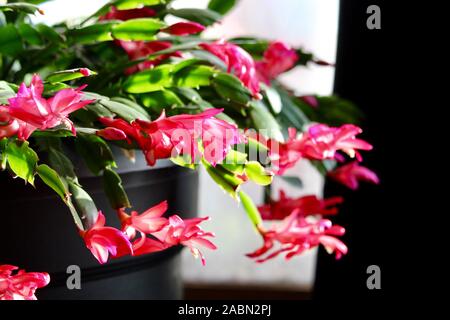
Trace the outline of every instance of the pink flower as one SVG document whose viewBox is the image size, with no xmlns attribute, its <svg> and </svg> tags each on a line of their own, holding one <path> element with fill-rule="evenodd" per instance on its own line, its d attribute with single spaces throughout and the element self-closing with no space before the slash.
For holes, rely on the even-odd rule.
<svg viewBox="0 0 450 320">
<path fill-rule="evenodd" d="M 257 141 L 268 149 L 270 161 L 271 161 L 271 171 L 278 175 L 283 175 L 286 170 L 294 166 L 302 157 L 300 150 L 298 150 L 297 145 L 298 145 L 297 132 L 295 128 L 288 128 L 288 132 L 289 136 L 286 142 L 281 142 L 274 139 L 268 139 L 262 135 L 248 130 L 245 133 L 246 137 L 250 138 Z"/>
<path fill-rule="evenodd" d="M 269 149 L 269 155 L 271 160 L 272 166 L 272 170 L 278 175 L 283 175 L 286 170 L 293 167 L 302 157 L 302 152 L 298 147 L 299 143 L 297 137 L 297 132 L 295 128 L 289 128 L 288 130 L 289 136 L 287 142 L 279 142 L 273 139 L 269 139 L 266 144 Z"/>
<path fill-rule="evenodd" d="M 111 140 L 124 140 L 128 137 L 127 136 L 122 130 L 116 128 L 108 127 L 109 128 L 102 129 L 97 131 L 96 134 L 97 135 L 104 138 L 104 139 Z"/>
<path fill-rule="evenodd" d="M 161 230 L 164 226 L 168 224 L 168 219 L 162 216 L 167 210 L 168 206 L 167 201 L 164 201 L 159 204 L 145 211 L 141 214 L 135 211 L 131 211 L 131 215 L 126 214 L 123 209 L 118 209 L 119 217 L 122 223 L 122 231 L 128 235 L 130 239 L 135 237 L 136 231 L 142 232 L 141 233 L 144 238 L 146 234 L 150 234 L 157 231 Z"/>
<path fill-rule="evenodd" d="M 357 150 L 371 150 L 372 146 L 364 140 L 358 139 L 357 140 L 356 135 L 361 133 L 363 129 L 351 124 L 347 124 L 340 127 L 330 127 L 324 124 L 318 124 L 310 127 L 307 132 L 302 135 L 300 142 L 296 147 L 300 150 L 303 156 L 309 159 L 315 159 L 319 160 L 330 159 L 334 159 L 337 151 L 341 151 L 352 157 L 356 157 L 360 162 L 362 158 Z"/>
<path fill-rule="evenodd" d="M 98 261 L 102 264 L 106 263 L 110 253 L 112 257 L 118 258 L 133 253 L 131 244 L 124 233 L 112 227 L 105 227 L 105 217 L 100 210 L 98 216 L 96 223 L 92 227 L 85 231 L 80 230 L 80 234 L 84 240 L 87 247 Z"/>
<path fill-rule="evenodd" d="M 153 41 L 149 42 L 139 41 L 124 41 L 120 40 L 115 42 L 122 47 L 127 54 L 130 60 L 137 60 L 148 56 L 156 52 L 170 48 L 173 45 L 167 41 Z M 181 57 L 181 53 L 177 51 L 173 53 L 160 55 L 151 60 L 147 60 L 136 65 L 128 68 L 124 72 L 129 75 L 136 72 L 145 70 L 153 67 L 159 64 L 170 57 Z"/>
<path fill-rule="evenodd" d="M 275 41 L 270 44 L 265 52 L 261 61 L 256 62 L 256 68 L 258 77 L 260 81 L 264 82 L 269 85 L 270 84 L 270 80 L 275 78 L 282 73 L 290 69 L 295 66 L 295 64 L 299 58 L 295 50 L 291 48 L 286 44 L 280 41 Z"/>
<path fill-rule="evenodd" d="M 79 70 L 82 75 L 86 77 L 90 76 L 92 74 L 90 70 L 86 68 L 80 68 L 80 70 Z"/>
<path fill-rule="evenodd" d="M 340 127 L 330 127 L 324 124 L 317 124 L 310 127 L 308 131 L 298 136 L 295 128 L 288 128 L 289 136 L 287 142 L 282 142 L 272 139 L 265 139 L 262 135 L 257 135 L 253 138 L 258 140 L 259 142 L 268 147 L 270 160 L 272 165 L 272 169 L 276 174 L 281 175 L 288 169 L 292 167 L 302 158 L 315 160 L 336 159 L 340 160 L 342 156 L 336 152 L 341 151 L 347 154 L 351 157 L 355 157 L 359 160 L 363 159 L 357 150 L 371 150 L 372 146 L 364 140 L 357 139 L 356 135 L 362 132 L 362 128 L 349 124 L 344 125 Z"/>
<path fill-rule="evenodd" d="M 188 153 L 193 161 L 199 154 L 197 146 L 197 140 L 201 139 L 204 149 L 203 156 L 213 165 L 222 161 L 233 145 L 237 144 L 243 141 L 244 137 L 240 134 L 236 125 L 214 117 L 223 111 L 223 109 L 212 109 L 212 108 L 195 115 L 183 114 L 165 118 L 163 116 L 154 122 L 158 129 L 167 133 L 171 132 L 171 140 L 177 150 L 178 154 L 183 154 Z M 177 129 L 182 129 L 189 133 L 189 140 L 183 133 L 183 131 Z"/>
<path fill-rule="evenodd" d="M 183 220 L 178 215 L 173 215 L 168 220 L 168 224 L 159 231 L 152 233 L 152 234 L 156 239 L 145 238 L 144 242 L 140 239 L 133 245 L 134 251 L 134 255 L 140 255 L 160 251 L 179 244 L 187 246 L 196 258 L 200 257 L 203 265 L 205 265 L 205 259 L 198 247 L 205 247 L 209 249 L 215 250 L 216 246 L 206 237 L 214 237 L 213 233 L 203 231 L 199 225 L 202 222 L 209 219 L 209 217 L 188 219 Z"/>
<path fill-rule="evenodd" d="M 82 96 L 81 91 L 82 87 L 77 89 L 64 89 L 57 92 L 56 95 L 48 99 L 42 98 L 43 89 L 43 85 L 42 81 L 38 75 L 34 75 L 29 88 L 23 83 L 22 83 L 16 96 L 9 99 L 9 105 L 8 112 L 11 117 L 19 120 L 19 127 L 18 134 L 19 138 L 25 140 L 37 129 L 45 130 L 63 124 L 70 128 L 75 136 L 75 127 L 68 117 L 69 114 L 81 108 L 95 100 L 81 100 Z"/>
<path fill-rule="evenodd" d="M 299 210 L 294 210 L 289 216 L 284 219 L 280 225 L 275 226 L 268 230 L 259 229 L 264 241 L 263 247 L 247 255 L 249 257 L 260 263 L 264 262 L 277 256 L 282 253 L 286 253 L 285 258 L 289 259 L 296 255 L 300 254 L 321 244 L 322 244 L 329 253 L 335 252 L 336 259 L 347 253 L 348 249 L 344 243 L 334 236 L 342 236 L 345 232 L 344 228 L 337 225 L 333 226 L 330 220 L 322 219 L 312 222 L 299 215 Z M 267 254 L 278 243 L 279 248 Z M 261 257 L 266 254 L 266 257 Z"/>
<path fill-rule="evenodd" d="M 50 277 L 48 273 L 32 272 L 27 273 L 23 270 L 18 270 L 18 267 L 10 265 L 0 265 L 0 300 L 36 300 L 35 291 L 39 288 L 45 287 L 50 281 Z M 18 271 L 13 273 L 13 271 Z"/>
<path fill-rule="evenodd" d="M 162 216 L 168 209 L 167 201 L 164 201 L 140 214 L 133 210 L 129 216 L 122 208 L 117 211 L 122 224 L 122 230 L 132 242 L 133 254 L 135 256 L 161 251 L 180 244 L 190 248 L 195 257 L 200 256 L 204 265 L 205 261 L 197 246 L 203 246 L 212 249 L 216 249 L 215 245 L 205 237 L 213 237 L 213 234 L 202 230 L 199 225 L 203 221 L 210 218 L 198 218 L 182 220 L 179 216 L 175 215 L 168 218 Z M 140 237 L 135 233 L 139 231 Z"/>
<path fill-rule="evenodd" d="M 259 81 L 256 74 L 255 63 L 250 54 L 240 47 L 234 44 L 226 42 L 225 40 L 220 40 L 213 43 L 204 43 L 200 44 L 200 47 L 215 55 L 223 61 L 227 65 L 228 69 L 227 71 L 235 74 L 250 91 L 251 91 L 255 98 L 260 99 L 259 90 L 260 92 Z"/>
<path fill-rule="evenodd" d="M 268 203 L 258 207 L 262 217 L 265 220 L 282 220 L 288 216 L 295 210 L 297 210 L 299 216 L 317 215 L 333 215 L 337 214 L 338 210 L 335 206 L 343 202 L 343 197 L 333 197 L 326 199 L 319 199 L 314 195 L 310 195 L 297 198 L 291 198 L 286 196 L 284 191 L 280 189 L 280 195 L 279 200 Z"/>
<path fill-rule="evenodd" d="M 100 21 L 107 20 L 117 20 L 126 21 L 132 19 L 152 17 L 156 15 L 156 11 L 150 8 L 146 7 L 136 9 L 122 10 L 118 10 L 116 7 L 112 6 L 109 12 L 103 16 L 99 18 Z"/>
<path fill-rule="evenodd" d="M 186 155 L 190 156 L 192 163 L 202 155 L 213 165 L 222 161 L 230 149 L 232 145 L 240 143 L 243 139 L 238 130 L 237 126 L 213 117 L 222 111 L 222 109 L 209 109 L 199 114 L 191 115 L 178 115 L 170 117 L 166 117 L 164 113 L 156 120 L 151 122 L 141 120 L 137 120 L 129 124 L 125 121 L 120 119 L 101 118 L 98 120 L 108 127 L 113 127 L 123 131 L 129 139 L 135 140 L 144 153 L 149 165 L 154 165 L 158 159 L 168 158 L 179 155 Z M 204 150 L 202 154 L 198 149 L 198 139 L 202 139 Z"/>
<path fill-rule="evenodd" d="M 0 105 L 0 139 L 4 138 L 5 137 L 10 137 L 18 133 L 18 132 L 20 128 L 19 122 L 15 119 L 9 114 L 9 110 L 7 106 Z"/>
<path fill-rule="evenodd" d="M 31 134 L 36 128 L 32 126 L 23 121 L 16 119 L 10 115 L 9 108 L 8 106 L 0 106 L 0 139 L 4 137 L 10 137 L 16 135 L 22 140 L 26 140 Z"/>
<path fill-rule="evenodd" d="M 300 96 L 299 99 L 300 99 L 307 104 L 313 108 L 318 108 L 319 104 L 319 103 L 316 97 L 312 95 L 306 95 L 304 96 Z"/>
<path fill-rule="evenodd" d="M 166 28 L 161 30 L 161 31 L 174 35 L 183 36 L 197 33 L 201 32 L 206 29 L 205 28 L 204 26 L 198 23 L 194 22 L 180 22 L 172 25 Z"/>
<path fill-rule="evenodd" d="M 375 184 L 379 184 L 379 179 L 376 173 L 365 167 L 359 165 L 357 161 L 353 161 L 336 169 L 328 174 L 330 177 L 346 186 L 351 189 L 354 190 L 358 189 L 359 185 L 359 181 L 364 181 L 369 182 Z"/>
</svg>

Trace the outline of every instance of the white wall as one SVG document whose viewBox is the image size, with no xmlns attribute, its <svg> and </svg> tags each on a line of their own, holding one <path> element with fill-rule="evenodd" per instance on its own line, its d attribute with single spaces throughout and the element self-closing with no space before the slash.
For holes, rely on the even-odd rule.
<svg viewBox="0 0 450 320">
<path fill-rule="evenodd" d="M 107 0 L 53 0 L 39 5 L 40 9 L 44 10 L 45 15 L 36 14 L 32 19 L 35 23 L 42 22 L 49 24 L 53 24 L 58 23 L 64 21 L 72 21 L 77 20 L 81 17 L 87 17 L 97 11 L 103 5 L 109 1 Z"/>
</svg>

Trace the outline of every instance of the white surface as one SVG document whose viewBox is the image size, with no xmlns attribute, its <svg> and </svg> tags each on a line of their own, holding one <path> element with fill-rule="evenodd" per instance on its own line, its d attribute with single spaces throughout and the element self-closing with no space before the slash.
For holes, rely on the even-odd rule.
<svg viewBox="0 0 450 320">
<path fill-rule="evenodd" d="M 82 18 L 87 17 L 92 14 L 96 12 L 101 6 L 108 2 L 108 0 L 54 0 L 38 5 L 44 11 L 44 15 L 37 14 L 32 17 L 32 21 L 36 23 L 42 22 L 48 24 L 55 24 L 64 21 L 71 21 L 82 20 Z"/>
</svg>

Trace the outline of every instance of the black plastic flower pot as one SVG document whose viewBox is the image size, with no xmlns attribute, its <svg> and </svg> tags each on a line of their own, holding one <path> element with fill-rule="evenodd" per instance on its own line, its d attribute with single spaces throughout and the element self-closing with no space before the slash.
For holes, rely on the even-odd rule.
<svg viewBox="0 0 450 320">
<path fill-rule="evenodd" d="M 28 271 L 46 271 L 51 275 L 51 281 L 48 286 L 37 291 L 37 299 L 182 299 L 181 259 L 180 255 L 181 247 L 174 247 L 165 251 L 138 257 L 125 257 L 118 259 L 110 259 L 107 264 L 100 265 L 85 246 L 78 233 L 69 211 L 58 197 L 48 188 L 36 179 L 36 189 L 19 179 L 13 180 L 7 172 L 0 172 L 0 201 L 1 205 L 0 264 L 12 264 Z M 122 181 L 135 211 L 140 212 L 164 200 L 168 200 L 169 206 L 168 214 L 177 214 L 184 218 L 195 217 L 197 209 L 198 176 L 195 171 L 172 165 L 167 161 L 154 168 L 148 168 L 140 156 L 136 164 L 131 164 L 128 160 L 118 159 Z M 96 202 L 97 207 L 103 211 L 108 225 L 119 227 L 119 222 L 104 193 L 101 178 L 85 173 L 79 175 L 81 184 Z M 73 264 L 81 269 L 81 289 L 69 289 L 66 283 L 76 283 L 70 276 L 74 274 Z M 75 167 L 81 167 L 81 172 L 85 171 L 79 163 Z"/>
</svg>

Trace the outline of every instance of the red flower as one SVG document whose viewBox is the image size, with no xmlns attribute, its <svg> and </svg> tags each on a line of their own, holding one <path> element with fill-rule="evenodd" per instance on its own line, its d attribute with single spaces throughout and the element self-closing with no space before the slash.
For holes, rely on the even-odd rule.
<svg viewBox="0 0 450 320">
<path fill-rule="evenodd" d="M 296 146 L 301 152 L 303 156 L 309 159 L 315 159 L 319 160 L 330 159 L 334 159 L 337 151 L 342 151 L 351 157 L 356 157 L 359 161 L 362 159 L 357 150 L 371 150 L 372 146 L 364 140 L 358 139 L 357 140 L 356 135 L 361 133 L 363 129 L 351 124 L 347 124 L 340 127 L 330 127 L 324 124 L 318 124 L 310 127 L 307 132 L 302 135 L 300 143 Z"/>
<path fill-rule="evenodd" d="M 11 117 L 17 119 L 19 125 L 18 134 L 19 138 L 25 140 L 37 129 L 45 130 L 63 124 L 71 128 L 74 135 L 76 134 L 74 126 L 68 117 L 69 114 L 81 108 L 95 100 L 82 100 L 81 87 L 77 89 L 64 89 L 57 92 L 56 95 L 48 99 L 44 99 L 42 95 L 44 87 L 42 81 L 38 75 L 34 75 L 29 88 L 23 83 L 22 83 L 16 96 L 9 99 L 9 105 L 8 112 Z"/>
<path fill-rule="evenodd" d="M 182 220 L 179 216 L 175 215 L 167 218 L 161 216 L 168 210 L 167 201 L 164 201 L 159 204 L 151 208 L 140 214 L 133 210 L 129 216 L 122 208 L 118 210 L 119 217 L 122 223 L 122 231 L 127 234 L 132 243 L 133 251 L 133 255 L 136 256 L 147 254 L 164 250 L 176 245 L 182 244 L 190 248 L 195 257 L 201 256 L 203 265 L 205 262 L 203 256 L 197 247 L 202 246 L 212 249 L 216 249 L 215 245 L 204 237 L 215 236 L 211 233 L 205 232 L 198 226 L 201 222 L 210 218 L 198 218 Z M 140 237 L 136 238 L 136 231 L 140 232 Z"/>
<path fill-rule="evenodd" d="M 288 169 L 294 166 L 302 157 L 302 153 L 298 146 L 299 146 L 299 141 L 297 138 L 297 132 L 295 128 L 289 128 L 288 130 L 289 136 L 287 142 L 279 142 L 273 139 L 268 140 L 266 143 L 269 149 L 269 154 L 271 161 L 272 166 L 272 170 L 278 175 L 282 175 Z"/>
<path fill-rule="evenodd" d="M 80 230 L 80 234 L 84 240 L 87 247 L 98 261 L 102 264 L 106 263 L 110 253 L 112 257 L 118 258 L 133 253 L 131 244 L 124 233 L 112 227 L 105 227 L 105 217 L 100 210 L 98 216 L 96 223 L 86 231 Z"/>
<path fill-rule="evenodd" d="M 27 273 L 23 269 L 13 273 L 13 271 L 18 270 L 18 267 L 10 265 L 0 265 L 0 300 L 36 300 L 35 291 L 39 288 L 45 287 L 50 281 L 50 277 L 48 273 L 32 272 Z"/>
<path fill-rule="evenodd" d="M 141 120 L 137 120 L 129 124 L 125 121 L 121 119 L 100 118 L 99 121 L 109 127 L 113 127 L 123 131 L 129 139 L 136 141 L 145 155 L 149 165 L 154 165 L 158 159 L 168 158 L 179 155 L 189 155 L 192 162 L 199 158 L 202 154 L 198 149 L 198 140 L 202 139 L 204 150 L 203 155 L 207 161 L 214 165 L 218 162 L 222 161 L 230 149 L 232 145 L 236 144 L 241 142 L 243 138 L 240 134 L 236 126 L 214 117 L 216 115 L 222 111 L 222 109 L 209 109 L 199 114 L 193 115 L 178 115 L 170 117 L 166 117 L 164 113 L 156 120 L 151 122 Z"/>
<path fill-rule="evenodd" d="M 19 122 L 10 115 L 8 107 L 0 105 L 0 139 L 4 138 L 5 137 L 10 137 L 18 133 L 20 126 Z"/>
<path fill-rule="evenodd" d="M 285 218 L 295 210 L 297 210 L 299 216 L 304 216 L 320 214 L 321 215 L 333 215 L 338 213 L 338 209 L 334 206 L 343 202 L 343 197 L 334 197 L 326 199 L 319 199 L 314 195 L 310 195 L 297 198 L 290 198 L 286 196 L 284 191 L 280 189 L 280 195 L 279 200 L 268 203 L 258 207 L 262 217 L 265 220 L 281 220 Z"/>
<path fill-rule="evenodd" d="M 268 230 L 259 230 L 263 237 L 264 243 L 262 247 L 254 252 L 246 255 L 259 263 L 264 262 L 277 256 L 282 253 L 286 253 L 286 259 L 289 259 L 296 255 L 300 254 L 321 244 L 322 244 L 329 253 L 335 252 L 336 258 L 339 259 L 342 255 L 347 253 L 348 249 L 344 243 L 335 237 L 343 235 L 346 230 L 342 227 L 337 225 L 333 226 L 330 220 L 322 219 L 312 222 L 303 217 L 299 216 L 299 210 L 295 210 L 286 218 L 282 222 L 279 226 L 275 226 Z M 280 248 L 273 251 L 262 258 L 262 256 L 269 252 L 278 243 Z"/>
<path fill-rule="evenodd" d="M 135 211 L 131 211 L 131 215 L 126 214 L 123 209 L 119 209 L 119 216 L 122 223 L 122 231 L 128 235 L 130 239 L 134 238 L 136 231 L 142 232 L 141 233 L 144 238 L 146 234 L 150 234 L 157 231 L 161 230 L 164 226 L 168 224 L 168 219 L 161 216 L 167 211 L 168 206 L 166 201 L 164 201 L 159 204 L 145 211 L 141 214 Z"/>
<path fill-rule="evenodd" d="M 203 155 L 207 161 L 214 165 L 219 162 L 223 161 L 231 146 L 241 142 L 245 139 L 239 132 L 237 126 L 214 117 L 223 111 L 223 109 L 209 109 L 201 113 L 193 115 L 186 114 L 178 115 L 167 118 L 160 118 L 155 122 L 160 130 L 169 132 L 173 129 L 184 129 L 189 133 L 190 141 L 185 141 L 187 137 L 184 135 L 182 130 L 171 131 L 171 139 L 175 146 L 179 154 L 185 154 L 185 150 L 190 155 L 192 160 L 196 159 L 200 154 L 197 147 L 197 140 L 201 139 L 204 150 Z"/>
<path fill-rule="evenodd" d="M 119 20 L 124 21 L 132 19 L 152 17 L 156 15 L 156 11 L 150 8 L 146 7 L 135 9 L 123 10 L 119 10 L 115 7 L 111 5 L 110 11 L 106 14 L 105 15 L 100 17 L 99 19 L 100 21 L 107 20 Z"/>
<path fill-rule="evenodd" d="M 92 73 L 89 69 L 85 68 L 80 68 L 80 70 L 79 70 L 82 75 L 86 77 L 90 76 Z"/>
<path fill-rule="evenodd" d="M 121 130 L 116 128 L 109 127 L 101 130 L 97 130 L 96 135 L 97 135 L 104 138 L 108 140 L 125 140 L 127 137 L 125 133 Z"/>
<path fill-rule="evenodd" d="M 127 54 L 130 60 L 135 60 L 146 57 L 156 52 L 170 48 L 173 45 L 167 41 L 153 41 L 149 42 L 139 41 L 124 41 L 120 40 L 115 42 L 122 47 Z M 177 57 L 181 57 L 181 53 L 177 51 L 173 53 L 160 55 L 151 60 L 147 60 L 136 65 L 128 68 L 125 71 L 126 74 L 130 74 L 151 68 L 159 64 L 164 60 L 172 56 Z"/>
<path fill-rule="evenodd" d="M 353 161 L 336 169 L 327 174 L 332 178 L 353 190 L 358 189 L 359 185 L 359 181 L 364 181 L 369 182 L 375 184 L 379 184 L 379 179 L 376 173 L 365 167 L 359 165 L 357 161 Z"/>
<path fill-rule="evenodd" d="M 204 43 L 200 44 L 200 47 L 215 55 L 223 61 L 228 66 L 228 72 L 233 72 L 252 93 L 256 99 L 260 98 L 259 90 L 260 92 L 259 81 L 256 74 L 255 63 L 250 54 L 240 47 L 236 45 L 222 40 L 220 40 L 213 43 Z"/>
<path fill-rule="evenodd" d="M 205 259 L 198 247 L 202 246 L 213 250 L 217 247 L 209 240 L 205 237 L 214 237 L 213 233 L 203 231 L 199 225 L 202 222 L 209 219 L 209 217 L 188 219 L 184 220 L 177 215 L 173 215 L 168 219 L 168 223 L 162 230 L 152 233 L 152 234 L 156 239 L 145 238 L 144 241 L 138 240 L 133 245 L 134 251 L 134 255 L 140 255 L 160 251 L 179 244 L 187 246 L 196 258 L 200 257 L 203 265 L 205 265 Z"/>
<path fill-rule="evenodd" d="M 161 30 L 161 31 L 174 35 L 183 36 L 197 33 L 201 32 L 206 29 L 205 28 L 204 26 L 198 23 L 194 22 L 180 22 L 172 25 L 166 28 Z"/>
<path fill-rule="evenodd" d="M 356 135 L 362 132 L 362 128 L 349 124 L 344 125 L 340 127 L 330 127 L 324 124 L 317 124 L 310 127 L 308 131 L 298 136 L 295 128 L 288 128 L 289 136 L 287 142 L 282 142 L 272 139 L 266 139 L 260 135 L 254 135 L 253 138 L 257 140 L 262 144 L 268 147 L 273 172 L 281 176 L 287 169 L 292 167 L 302 158 L 317 160 L 334 159 L 341 159 L 341 155 L 336 152 L 340 151 L 344 152 L 351 157 L 355 157 L 361 161 L 361 156 L 357 150 L 371 150 L 372 146 L 364 140 L 357 139 Z"/>
<path fill-rule="evenodd" d="M 291 48 L 286 44 L 280 41 L 275 41 L 270 44 L 264 53 L 263 58 L 261 61 L 256 62 L 256 68 L 258 77 L 260 81 L 264 82 L 269 85 L 270 84 L 270 80 L 275 78 L 282 73 L 294 67 L 296 62 L 299 58 L 295 50 Z"/>
</svg>

